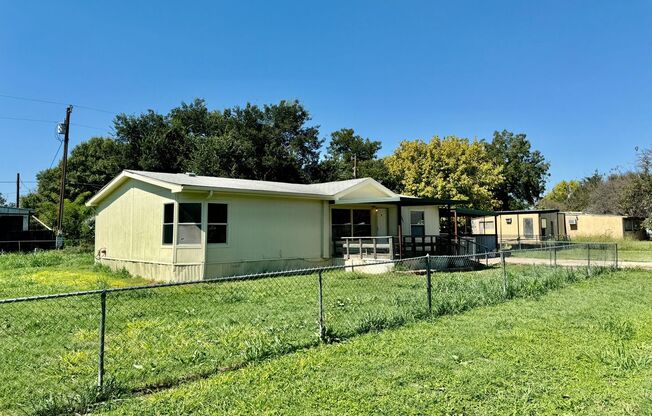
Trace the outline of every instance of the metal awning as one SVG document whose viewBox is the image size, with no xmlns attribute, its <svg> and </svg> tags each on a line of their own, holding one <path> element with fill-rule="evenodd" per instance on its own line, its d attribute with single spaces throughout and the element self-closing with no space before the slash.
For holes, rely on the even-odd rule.
<svg viewBox="0 0 652 416">
<path fill-rule="evenodd" d="M 482 210 L 470 208 L 462 207 L 457 207 L 453 209 L 457 214 L 459 216 L 480 217 L 491 216 L 495 216 L 499 214 L 494 211 Z"/>
</svg>

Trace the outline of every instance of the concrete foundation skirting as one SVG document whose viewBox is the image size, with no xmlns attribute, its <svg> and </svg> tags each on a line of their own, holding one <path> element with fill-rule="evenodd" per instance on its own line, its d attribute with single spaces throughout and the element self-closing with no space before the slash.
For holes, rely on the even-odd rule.
<svg viewBox="0 0 652 416">
<path fill-rule="evenodd" d="M 369 274 L 382 274 L 390 272 L 394 269 L 395 264 L 391 263 L 388 263 L 388 260 L 360 259 L 358 258 L 352 258 L 345 260 L 345 266 L 352 266 L 345 269 L 348 271 Z"/>
</svg>

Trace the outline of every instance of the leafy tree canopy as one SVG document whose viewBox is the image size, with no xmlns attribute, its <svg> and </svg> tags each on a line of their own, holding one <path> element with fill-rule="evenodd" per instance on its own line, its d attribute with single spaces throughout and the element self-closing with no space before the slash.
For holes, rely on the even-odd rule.
<svg viewBox="0 0 652 416">
<path fill-rule="evenodd" d="M 540 151 L 531 149 L 531 144 L 524 134 L 515 134 L 506 130 L 501 132 L 495 131 L 491 142 L 487 144 L 487 151 L 490 157 L 499 165 L 503 167 L 502 173 L 504 180 L 495 191 L 496 198 L 500 203 L 499 208 L 504 210 L 515 209 L 525 209 L 533 206 L 542 196 L 545 190 L 546 181 L 549 175 L 549 165 Z"/>
<path fill-rule="evenodd" d="M 499 206 L 500 202 L 494 196 L 495 189 L 503 183 L 502 167 L 495 164 L 484 144 L 476 140 L 470 141 L 468 139 L 451 136 L 441 139 L 435 135 L 428 143 L 422 140 L 403 141 L 393 155 L 387 158 L 387 164 L 391 173 L 400 178 L 400 191 L 414 196 L 461 200 L 467 201 L 472 207 L 490 209 Z"/>
</svg>

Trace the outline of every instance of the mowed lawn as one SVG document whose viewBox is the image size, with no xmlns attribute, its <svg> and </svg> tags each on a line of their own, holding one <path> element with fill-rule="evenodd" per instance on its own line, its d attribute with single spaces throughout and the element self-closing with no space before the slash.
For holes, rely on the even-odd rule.
<svg viewBox="0 0 652 416">
<path fill-rule="evenodd" d="M 239 368 L 319 346 L 318 331 L 317 274 L 291 276 L 107 293 L 105 389 L 98 393 L 94 386 L 97 375 L 98 331 L 100 312 L 99 294 L 41 301 L 0 305 L 0 413 L 20 414 L 25 413 L 55 414 L 86 411 L 99 401 L 127 399 L 156 390 L 171 388 L 223 372 L 238 373 Z M 506 283 L 500 269 L 455 273 L 434 273 L 432 277 L 432 313 L 428 314 L 425 275 L 412 273 L 412 269 L 423 269 L 422 258 L 401 263 L 391 272 L 373 275 L 340 270 L 323 273 L 323 301 L 327 340 L 334 342 L 348 342 L 361 334 L 393 328 L 438 316 L 455 314 L 486 305 L 495 305 L 518 297 L 537 298 L 552 290 L 587 280 L 588 270 L 510 265 Z M 91 254 L 70 251 L 0 256 L 0 298 L 148 284 L 152 282 L 95 266 Z M 609 270 L 596 268 L 590 274 L 595 278 L 610 274 Z"/>
<path fill-rule="evenodd" d="M 461 314 L 412 323 L 399 328 L 366 334 L 341 343 L 301 351 L 162 391 L 100 405 L 95 412 L 115 415 L 180 414 L 401 414 L 536 415 L 540 414 L 635 415 L 652 413 L 652 275 L 649 271 L 629 270 L 610 273 L 537 296 L 474 309 Z"/>
<path fill-rule="evenodd" d="M 619 260 L 624 261 L 647 262 L 652 262 L 652 241 L 643 241 L 624 239 L 626 240 L 617 240 L 606 238 L 577 239 L 577 238 L 573 240 L 578 243 L 589 242 L 600 242 L 612 244 L 614 243 L 618 245 L 618 254 Z"/>
</svg>

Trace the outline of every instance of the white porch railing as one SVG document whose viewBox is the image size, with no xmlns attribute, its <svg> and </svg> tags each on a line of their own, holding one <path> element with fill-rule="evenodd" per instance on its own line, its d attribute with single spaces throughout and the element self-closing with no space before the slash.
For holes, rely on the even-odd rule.
<svg viewBox="0 0 652 416">
<path fill-rule="evenodd" d="M 394 259 L 394 236 L 375 236 L 373 237 L 341 237 L 344 242 L 343 246 L 344 252 L 344 257 L 349 260 L 352 256 L 362 259 L 368 258 L 379 259 Z"/>
</svg>

